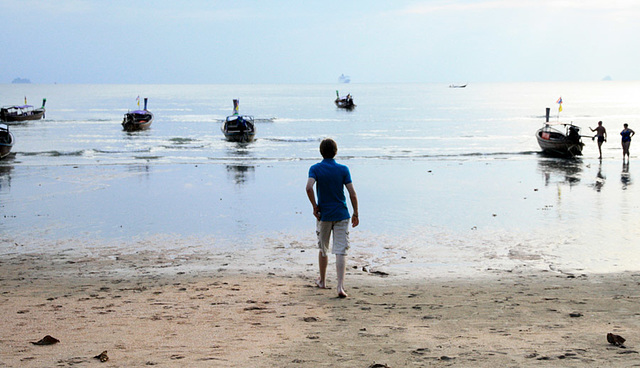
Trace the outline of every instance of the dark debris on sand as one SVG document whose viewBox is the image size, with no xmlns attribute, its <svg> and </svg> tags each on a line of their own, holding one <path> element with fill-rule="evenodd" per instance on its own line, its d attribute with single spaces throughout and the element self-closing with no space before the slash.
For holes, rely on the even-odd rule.
<svg viewBox="0 0 640 368">
<path fill-rule="evenodd" d="M 49 335 L 47 335 L 40 340 L 36 342 L 31 342 L 32 344 L 37 345 L 52 345 L 60 342 L 61 341 Z"/>
<path fill-rule="evenodd" d="M 107 351 L 105 350 L 100 354 L 94 357 L 96 359 L 100 360 L 101 362 L 105 362 L 109 360 L 109 358 L 107 354 Z"/>
<path fill-rule="evenodd" d="M 389 365 L 384 364 L 376 363 L 375 362 L 368 367 L 369 368 L 392 368 L 388 366 Z"/>
<path fill-rule="evenodd" d="M 621 336 L 613 334 L 614 333 L 608 333 L 607 336 L 607 341 L 611 344 L 617 346 L 624 347 L 623 343 L 627 340 Z"/>
</svg>

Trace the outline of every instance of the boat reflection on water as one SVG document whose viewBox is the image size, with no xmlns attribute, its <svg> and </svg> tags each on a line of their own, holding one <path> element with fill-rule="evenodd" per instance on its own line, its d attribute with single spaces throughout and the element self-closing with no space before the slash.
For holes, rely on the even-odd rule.
<svg viewBox="0 0 640 368">
<path fill-rule="evenodd" d="M 631 175 L 630 177 L 629 168 L 629 164 L 628 162 L 624 163 L 623 161 L 622 173 L 621 171 L 621 176 L 622 190 L 626 190 L 628 186 L 632 184 Z"/>
<path fill-rule="evenodd" d="M 133 165 L 129 165 L 127 166 L 127 170 L 129 173 L 140 174 L 139 177 L 147 179 L 151 176 L 151 168 L 149 164 L 135 164 Z"/>
<path fill-rule="evenodd" d="M 255 180 L 255 166 L 245 165 L 226 165 L 227 175 L 229 179 L 233 180 L 235 184 L 240 185 L 245 183 L 248 179 Z"/>
<path fill-rule="evenodd" d="M 10 165 L 0 165 L 0 193 L 4 191 L 4 190 L 8 190 L 11 186 L 11 172 L 14 166 Z"/>
<path fill-rule="evenodd" d="M 544 180 L 545 186 L 555 183 L 564 184 L 571 186 L 577 185 L 580 182 L 583 169 L 582 165 L 583 165 L 582 161 L 579 159 L 568 160 L 559 158 L 545 158 L 538 161 L 538 169 L 544 176 Z"/>
</svg>

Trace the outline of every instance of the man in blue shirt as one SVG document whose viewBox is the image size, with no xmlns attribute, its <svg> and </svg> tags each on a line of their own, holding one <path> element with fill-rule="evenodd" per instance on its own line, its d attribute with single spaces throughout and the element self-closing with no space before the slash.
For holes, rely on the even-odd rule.
<svg viewBox="0 0 640 368">
<path fill-rule="evenodd" d="M 348 296 L 344 288 L 344 278 L 346 270 L 346 258 L 349 247 L 349 217 L 354 228 L 359 224 L 357 196 L 353 185 L 348 167 L 337 163 L 334 159 L 337 152 L 337 145 L 334 140 L 327 138 L 320 143 L 320 152 L 323 157 L 322 161 L 310 167 L 306 189 L 306 193 L 313 207 L 313 213 L 317 220 L 317 232 L 319 249 L 319 266 L 320 276 L 316 283 L 320 288 L 326 288 L 326 272 L 328 261 L 329 240 L 333 232 L 333 238 L 332 253 L 336 255 L 337 286 L 338 297 L 344 298 Z M 343 187 L 347 188 L 354 215 L 349 214 Z M 317 201 L 313 188 L 316 184 Z"/>
</svg>

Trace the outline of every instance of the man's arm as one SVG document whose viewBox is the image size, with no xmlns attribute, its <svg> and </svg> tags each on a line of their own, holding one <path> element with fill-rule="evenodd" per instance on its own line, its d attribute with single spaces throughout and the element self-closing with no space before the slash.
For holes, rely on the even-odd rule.
<svg viewBox="0 0 640 368">
<path fill-rule="evenodd" d="M 319 222 L 320 218 L 320 214 L 319 209 L 316 202 L 315 195 L 313 188 L 316 179 L 309 177 L 306 186 L 306 192 L 310 202 L 312 204 L 313 210 L 313 214 L 317 219 Z"/>
<path fill-rule="evenodd" d="M 347 192 L 348 190 L 350 200 L 353 210 L 353 214 L 351 218 L 352 222 L 352 227 L 356 227 L 359 223 L 359 219 L 358 202 L 357 196 L 353 183 L 348 183 L 350 184 L 346 184 Z"/>
</svg>

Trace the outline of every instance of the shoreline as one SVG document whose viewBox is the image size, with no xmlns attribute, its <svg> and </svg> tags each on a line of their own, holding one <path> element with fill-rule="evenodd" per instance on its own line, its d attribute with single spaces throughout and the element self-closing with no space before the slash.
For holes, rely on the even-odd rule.
<svg viewBox="0 0 640 368">
<path fill-rule="evenodd" d="M 334 291 L 314 288 L 315 264 L 293 269 L 284 267 L 260 274 L 249 268 L 234 267 L 235 257 L 228 257 L 227 267 L 206 255 L 183 252 L 145 251 L 108 257 L 72 254 L 5 254 L 0 261 L 0 304 L 3 309 L 0 332 L 0 364 L 9 367 L 73 366 L 100 362 L 93 358 L 106 349 L 110 366 L 208 367 L 215 364 L 232 367 L 292 367 L 313 366 L 368 367 L 375 363 L 396 367 L 423 366 L 538 366 L 543 363 L 566 366 L 629 366 L 637 363 L 640 334 L 637 307 L 640 273 L 588 274 L 571 275 L 545 270 L 488 270 L 480 277 L 447 276 L 419 279 L 363 272 L 354 262 L 348 263 L 346 282 L 350 298 L 338 299 Z M 628 339 L 624 348 L 608 344 L 605 334 L 613 333 Z M 31 345 L 48 334 L 61 341 L 51 346 Z M 335 272 L 332 258 L 328 269 L 328 284 L 335 287 Z"/>
</svg>

